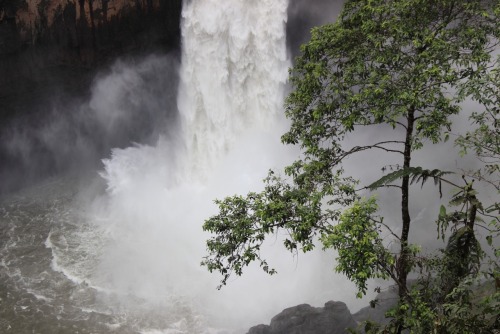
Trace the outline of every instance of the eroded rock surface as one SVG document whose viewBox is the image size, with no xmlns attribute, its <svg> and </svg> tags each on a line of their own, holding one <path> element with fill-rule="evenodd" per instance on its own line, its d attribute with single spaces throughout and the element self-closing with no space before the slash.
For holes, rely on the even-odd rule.
<svg viewBox="0 0 500 334">
<path fill-rule="evenodd" d="M 322 307 L 313 307 L 307 304 L 303 304 L 288 308 L 272 318 L 270 325 L 260 325 L 253 327 L 249 330 L 248 334 L 341 334 L 348 333 L 347 328 L 355 328 L 357 324 L 344 302 L 329 301 Z"/>
</svg>

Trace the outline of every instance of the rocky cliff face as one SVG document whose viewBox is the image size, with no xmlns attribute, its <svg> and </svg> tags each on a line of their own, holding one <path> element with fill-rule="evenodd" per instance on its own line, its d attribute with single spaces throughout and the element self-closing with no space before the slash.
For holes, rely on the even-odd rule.
<svg viewBox="0 0 500 334">
<path fill-rule="evenodd" d="M 0 111 L 0 119 L 4 120 L 21 111 L 32 109 L 30 105 L 39 105 L 39 97 L 50 95 L 50 89 L 56 86 L 62 87 L 67 92 L 75 91 L 79 94 L 87 88 L 96 69 L 119 56 L 132 53 L 162 50 L 175 50 L 179 48 L 180 34 L 179 24 L 182 0 L 0 0 L 0 100 L 4 106 Z"/>
<path fill-rule="evenodd" d="M 363 332 L 363 323 L 367 321 L 375 322 L 381 324 L 386 324 L 390 320 L 385 317 L 385 313 L 390 309 L 396 305 L 398 298 L 396 286 L 392 286 L 387 289 L 379 293 L 376 298 L 377 302 L 375 307 L 368 306 L 359 310 L 356 314 L 351 314 L 345 303 L 336 301 L 330 301 L 326 303 L 324 307 L 312 307 L 307 304 L 303 304 L 288 308 L 272 318 L 270 325 L 261 324 L 250 328 L 247 334 L 349 334 L 348 329 L 355 329 Z"/>
<path fill-rule="evenodd" d="M 357 325 L 345 303 L 341 302 L 329 301 L 322 307 L 311 307 L 308 303 L 285 309 L 279 314 L 272 318 L 270 325 L 260 325 L 253 327 L 249 330 L 248 334 L 348 334 L 348 328 L 356 328 Z"/>
<path fill-rule="evenodd" d="M 179 23 L 182 0 L 0 0 L 0 56 L 16 53 L 29 46 L 56 45 L 63 49 L 75 49 L 80 57 L 77 61 L 89 62 L 93 60 L 87 57 L 97 57 L 103 49 L 120 46 L 127 48 L 139 47 L 140 42 L 145 42 L 144 33 L 152 33 L 154 37 L 148 36 L 150 44 L 163 38 L 163 44 L 169 47 L 173 47 L 178 44 L 179 36 Z"/>
</svg>

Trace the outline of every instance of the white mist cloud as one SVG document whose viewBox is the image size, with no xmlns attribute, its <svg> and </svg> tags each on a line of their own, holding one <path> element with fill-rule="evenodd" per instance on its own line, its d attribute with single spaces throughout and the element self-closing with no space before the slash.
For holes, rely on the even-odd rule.
<svg viewBox="0 0 500 334">
<path fill-rule="evenodd" d="M 129 135 L 131 131 L 143 132 L 147 130 L 151 131 L 145 138 L 155 138 L 159 132 L 165 133 L 167 117 L 175 121 L 175 104 L 171 102 L 175 100 L 176 94 L 178 61 L 172 57 L 152 55 L 139 61 L 131 62 L 118 61 L 114 64 L 109 72 L 101 74 L 96 80 L 92 88 L 90 100 L 88 104 L 88 112 L 104 131 L 105 134 L 122 133 Z M 130 129 L 127 133 L 124 129 Z"/>
<path fill-rule="evenodd" d="M 112 147 L 128 147 L 132 142 L 153 143 L 158 140 L 160 132 L 174 136 L 176 125 L 176 101 L 179 62 L 175 55 L 152 55 L 139 59 L 120 60 L 106 72 L 99 75 L 92 87 L 90 99 L 84 102 L 67 96 L 55 97 L 50 105 L 42 105 L 28 118 L 19 118 L 3 129 L 0 145 L 1 153 L 5 152 L 7 159 L 15 168 L 1 171 L 9 184 L 33 183 L 45 177 L 73 171 L 81 172 L 95 169 L 103 155 L 107 155 Z"/>
<path fill-rule="evenodd" d="M 283 249 L 280 237 L 270 238 L 263 252 L 279 273 L 271 277 L 252 264 L 241 277 L 235 277 L 220 291 L 216 290 L 220 277 L 200 266 L 208 236 L 201 229 L 202 222 L 217 211 L 212 199 L 261 189 L 269 167 L 278 170 L 298 157 L 297 148 L 281 146 L 279 138 L 288 125 L 281 115 L 288 61 L 285 56 L 284 32 L 286 1 L 268 0 L 250 4 L 244 0 L 234 1 L 235 7 L 222 7 L 219 1 L 189 2 L 184 12 L 184 49 L 179 102 L 179 126 L 175 131 L 155 116 L 164 113 L 165 101 L 173 96 L 162 96 L 162 87 L 170 84 L 169 58 L 151 57 L 135 63 L 118 63 L 96 80 L 90 101 L 84 109 L 105 135 L 126 129 L 123 136 L 134 130 L 144 131 L 144 124 L 155 123 L 148 142 L 114 150 L 104 162 L 103 174 L 109 192 L 98 197 L 88 218 L 90 227 L 77 231 L 99 240 L 92 262 L 85 278 L 91 286 L 99 288 L 101 302 L 131 323 L 149 313 L 155 315 L 138 322 L 142 329 L 151 332 L 196 332 L 200 326 L 230 327 L 242 331 L 255 324 L 265 322 L 286 307 L 302 303 L 322 305 L 329 300 L 343 300 L 353 311 L 367 304 L 366 300 L 355 300 L 353 283 L 333 272 L 335 254 L 318 250 L 295 258 Z M 435 211 L 440 203 L 432 189 L 419 195 L 412 193 L 415 239 L 428 241 Z M 375 180 L 381 167 L 399 162 L 396 158 L 382 157 L 376 152 L 348 161 L 346 171 L 357 176 Z M 389 207 L 382 212 L 393 218 L 391 224 L 397 226 L 400 197 L 397 192 L 380 196 L 380 201 Z M 438 148 L 440 159 L 453 154 L 447 147 L 437 145 L 414 161 L 426 168 L 428 162 L 435 162 L 435 153 Z M 350 144 L 370 142 L 385 135 L 379 127 L 351 139 Z M 318 7 L 310 6 L 311 15 L 319 15 Z M 185 324 L 190 317 L 196 317 L 195 325 Z M 46 135 L 45 142 L 54 142 L 54 136 Z M 21 135 L 19 146 L 25 141 Z M 165 133 L 159 130 L 165 124 Z"/>
<path fill-rule="evenodd" d="M 220 278 L 199 265 L 205 253 L 205 241 L 209 236 L 200 229 L 203 221 L 216 212 L 215 198 L 259 190 L 269 168 L 280 169 L 298 156 L 297 148 L 282 146 L 280 137 L 288 125 L 281 115 L 288 67 L 285 42 L 286 1 L 268 0 L 250 4 L 243 0 L 237 1 L 228 9 L 215 0 L 191 3 L 183 11 L 183 61 L 179 99 L 181 132 L 176 140 L 161 138 L 156 145 L 148 146 L 143 145 L 113 150 L 112 156 L 104 161 L 105 169 L 102 174 L 108 185 L 108 193 L 98 199 L 93 215 L 105 241 L 95 273 L 90 278 L 91 284 L 116 294 L 127 312 L 140 312 L 145 309 L 169 308 L 173 300 L 184 299 L 192 312 L 207 317 L 207 324 L 219 327 L 230 327 L 242 331 L 258 323 L 266 322 L 285 307 L 306 302 L 321 306 L 329 299 L 352 301 L 353 287 L 346 279 L 333 273 L 333 255 L 319 251 L 294 257 L 283 249 L 280 237 L 270 239 L 264 251 L 280 274 L 270 277 L 257 266 L 251 265 L 242 277 L 234 278 L 220 292 L 216 290 Z M 123 81 L 115 82 L 113 76 L 101 79 L 95 86 L 133 87 L 132 91 L 142 92 L 147 83 L 136 80 L 126 67 L 117 72 L 123 74 Z M 95 93 L 92 106 L 97 109 L 114 108 Z M 144 302 L 136 309 L 129 298 L 139 298 Z M 111 121 L 121 118 L 110 112 L 103 116 Z M 111 96 L 120 96 L 111 89 Z M 355 301 L 350 306 L 362 304 Z"/>
</svg>

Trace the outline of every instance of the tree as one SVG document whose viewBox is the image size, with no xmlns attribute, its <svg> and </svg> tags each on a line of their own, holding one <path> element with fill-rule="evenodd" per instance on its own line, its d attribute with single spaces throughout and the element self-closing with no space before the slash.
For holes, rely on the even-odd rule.
<svg viewBox="0 0 500 334">
<path fill-rule="evenodd" d="M 484 109 L 473 112 L 471 118 L 478 127 L 457 138 L 456 143 L 463 149 L 462 154 L 471 149 L 483 163 L 483 168 L 474 172 L 466 172 L 467 175 L 480 181 L 487 181 L 500 192 L 500 180 L 490 179 L 490 176 L 497 176 L 500 171 L 500 138 L 498 134 L 500 130 L 500 107 L 500 70 L 496 68 L 484 75 L 476 77 L 468 82 L 463 88 L 465 91 L 464 95 L 470 95 L 476 100 L 480 102 Z"/>
<path fill-rule="evenodd" d="M 222 272 L 224 285 L 231 274 L 241 275 L 245 266 L 256 260 L 267 273 L 276 273 L 259 252 L 265 237 L 282 229 L 289 233 L 283 245 L 292 252 L 313 250 L 318 236 L 324 248 L 335 248 L 338 252 L 336 270 L 344 274 L 358 286 L 358 297 L 367 292 L 367 280 L 373 278 L 390 278 L 397 284 L 400 302 L 392 315 L 394 332 L 401 333 L 403 329 L 428 330 L 437 316 L 432 309 L 432 303 L 444 303 L 469 275 L 476 272 L 484 256 L 474 232 L 481 216 L 493 218 L 492 234 L 498 231 L 498 203 L 493 203 L 488 211 L 478 199 L 470 177 L 461 185 L 448 178 L 450 172 L 411 165 L 415 151 L 446 139 L 451 128 L 451 116 L 462 113 L 462 102 L 467 98 L 475 99 L 483 109 L 472 116 L 481 125 L 477 131 L 459 138 L 457 142 L 463 149 L 474 148 L 479 155 L 491 153 L 482 139 L 487 135 L 498 149 L 498 111 L 498 100 L 494 88 L 498 67 L 492 53 L 498 42 L 500 1 L 424 0 L 351 0 L 346 2 L 339 18 L 335 23 L 315 28 L 311 31 L 311 40 L 301 48 L 302 53 L 289 73 L 293 89 L 287 100 L 285 114 L 292 121 L 289 131 L 282 136 L 283 143 L 297 145 L 302 148 L 302 158 L 286 168 L 283 177 L 270 170 L 263 192 L 217 200 L 219 213 L 205 221 L 204 229 L 215 234 L 206 242 L 209 254 L 202 263 L 210 270 Z M 451 228 L 447 249 L 438 258 L 422 260 L 418 247 L 409 243 L 411 224 L 409 190 L 413 183 L 422 183 L 433 179 L 440 191 L 443 185 L 457 188 L 450 204 L 459 205 L 459 209 L 448 214 L 443 206 L 437 220 L 442 237 Z M 344 170 L 343 162 L 350 157 L 373 149 L 398 157 L 399 162 L 390 173 L 373 183 L 355 179 Z M 400 235 L 395 234 L 379 214 L 375 197 L 362 198 L 367 191 L 391 191 L 394 187 L 400 194 Z M 438 273 L 443 283 L 445 274 L 457 278 L 445 287 L 434 282 L 433 287 L 439 286 L 442 295 L 437 302 L 417 289 L 409 288 L 408 275 L 418 267 L 425 267 L 426 273 Z M 345 137 L 367 128 L 385 124 L 387 139 L 360 146 L 349 147 Z M 381 230 L 389 232 L 400 245 L 396 253 L 387 247 L 382 240 Z M 496 160 L 498 151 L 492 153 Z"/>
</svg>

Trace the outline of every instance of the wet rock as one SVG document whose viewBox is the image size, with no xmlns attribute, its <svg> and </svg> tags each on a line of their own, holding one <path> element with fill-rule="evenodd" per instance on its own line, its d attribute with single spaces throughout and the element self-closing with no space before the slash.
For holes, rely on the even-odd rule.
<svg viewBox="0 0 500 334">
<path fill-rule="evenodd" d="M 357 325 L 345 303 L 341 302 L 329 301 L 322 307 L 313 307 L 307 304 L 303 304 L 288 308 L 272 318 L 270 325 L 260 325 L 253 327 L 249 330 L 248 334 L 341 334 L 348 333 L 347 328 L 355 328 Z"/>
<path fill-rule="evenodd" d="M 248 334 L 271 334 L 271 327 L 268 325 L 261 324 L 250 328 Z"/>
</svg>

